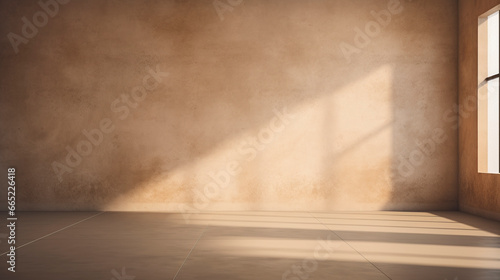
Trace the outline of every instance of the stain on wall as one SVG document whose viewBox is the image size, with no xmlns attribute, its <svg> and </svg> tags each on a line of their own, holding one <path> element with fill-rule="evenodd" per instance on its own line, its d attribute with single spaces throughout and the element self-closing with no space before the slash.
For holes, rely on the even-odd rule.
<svg viewBox="0 0 500 280">
<path fill-rule="evenodd" d="M 459 194 L 460 209 L 464 211 L 500 220 L 500 175 L 492 174 L 478 173 L 478 159 L 477 112 L 475 108 L 465 115 L 460 117 L 461 125 L 460 124 L 459 142 L 460 152 L 459 183 L 460 187 Z M 478 17 L 492 8 L 500 4 L 499 0 L 479 0 L 475 1 L 459 0 L 459 95 L 460 105 L 464 108 L 470 104 L 477 104 L 478 75 L 477 71 L 478 59 Z"/>
<path fill-rule="evenodd" d="M 274 210 L 457 210 L 458 148 L 455 105 L 457 100 L 457 0 L 319 0 L 167 1 L 128 0 L 50 1 L 43 7 L 36 1 L 1 1 L 0 78 L 0 110 L 3 133 L 0 137 L 0 167 L 17 167 L 18 203 L 20 210 L 109 210 L 132 211 Z M 0 202 L 5 202 L 7 194 L 1 193 Z"/>
</svg>

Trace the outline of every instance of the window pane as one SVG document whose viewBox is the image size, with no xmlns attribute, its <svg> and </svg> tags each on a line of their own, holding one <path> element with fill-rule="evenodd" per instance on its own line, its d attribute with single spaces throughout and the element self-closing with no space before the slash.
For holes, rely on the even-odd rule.
<svg viewBox="0 0 500 280">
<path fill-rule="evenodd" d="M 499 73 L 499 14 L 500 12 L 496 12 L 488 17 L 488 77 Z"/>
<path fill-rule="evenodd" d="M 493 173 L 498 173 L 500 165 L 500 155 L 499 157 L 500 149 L 500 119 L 500 96 L 499 91 L 500 83 L 500 79 L 497 78 L 488 82 L 488 115 L 488 123 L 487 127 L 488 133 L 488 172 Z"/>
</svg>

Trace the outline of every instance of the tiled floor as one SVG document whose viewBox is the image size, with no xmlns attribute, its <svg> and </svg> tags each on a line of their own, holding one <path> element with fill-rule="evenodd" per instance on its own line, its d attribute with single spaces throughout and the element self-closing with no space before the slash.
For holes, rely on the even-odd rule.
<svg viewBox="0 0 500 280">
<path fill-rule="evenodd" d="M 291 212 L 218 212 L 188 215 L 159 213 L 37 212 L 18 212 L 16 273 L 7 272 L 7 257 L 6 226 L 0 228 L 1 279 L 28 279 L 45 280 L 79 279 L 106 280 L 202 279 L 303 280 L 307 279 L 376 280 L 391 279 L 412 280 L 464 280 L 468 279 L 487 280 L 500 280 L 500 223 L 457 212 L 361 212 L 323 213 Z"/>
</svg>

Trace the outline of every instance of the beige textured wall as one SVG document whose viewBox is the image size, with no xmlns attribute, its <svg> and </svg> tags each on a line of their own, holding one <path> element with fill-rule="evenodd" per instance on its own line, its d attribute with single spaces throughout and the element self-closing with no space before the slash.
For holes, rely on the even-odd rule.
<svg viewBox="0 0 500 280">
<path fill-rule="evenodd" d="M 45 23 L 37 1 L 1 1 L 0 109 L 2 123 L 0 171 L 12 165 L 18 169 L 18 204 L 21 210 L 107 210 L 196 211 L 214 209 L 299 210 L 360 210 L 381 209 L 432 210 L 457 208 L 458 165 L 457 154 L 458 145 L 454 106 L 457 100 L 457 0 L 322 0 L 310 1 L 288 0 L 152 1 L 101 0 L 73 1 L 61 5 Z M 39 26 L 37 34 L 26 25 L 23 36 L 23 16 L 31 22 L 35 14 Z M 6 194 L 1 193 L 0 202 L 5 202 Z M 89 133 L 94 144 L 86 140 Z"/>
<path fill-rule="evenodd" d="M 464 211 L 500 220 L 500 175 L 492 174 L 482 174 L 478 173 L 478 158 L 477 115 L 476 106 L 478 83 L 478 78 L 477 68 L 478 62 L 477 58 L 478 32 L 478 17 L 492 8 L 500 4 L 500 0 L 478 0 L 474 1 L 466 0 L 459 0 L 459 92 L 460 106 L 464 109 L 464 114 L 460 117 L 461 121 L 459 133 L 459 160 L 460 164 L 459 169 L 459 183 L 460 187 L 459 194 L 460 209 Z"/>
</svg>

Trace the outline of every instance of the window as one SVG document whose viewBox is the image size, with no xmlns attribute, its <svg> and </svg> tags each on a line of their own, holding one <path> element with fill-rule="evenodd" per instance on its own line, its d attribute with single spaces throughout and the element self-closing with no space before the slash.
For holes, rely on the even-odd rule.
<svg viewBox="0 0 500 280">
<path fill-rule="evenodd" d="M 500 13 L 497 9 L 487 13 L 479 18 L 478 41 L 478 76 L 479 80 L 478 97 L 478 150 L 479 172 L 490 173 L 500 173 L 500 77 L 499 73 L 500 67 Z"/>
</svg>

